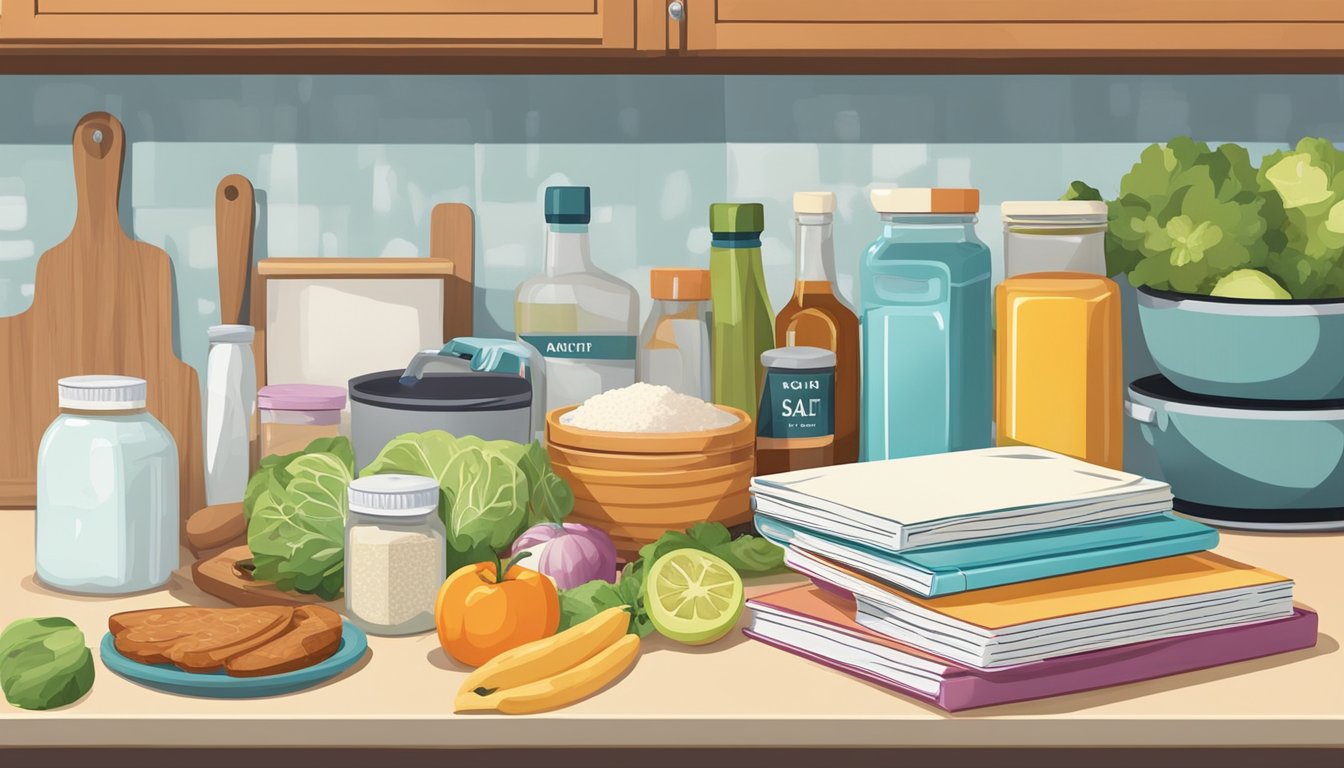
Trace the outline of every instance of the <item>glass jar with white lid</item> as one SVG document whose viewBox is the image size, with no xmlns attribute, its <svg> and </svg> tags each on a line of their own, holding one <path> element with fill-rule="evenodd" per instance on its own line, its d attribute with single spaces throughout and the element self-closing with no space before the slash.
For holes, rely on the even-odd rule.
<svg viewBox="0 0 1344 768">
<path fill-rule="evenodd" d="M 64 591 L 87 594 L 121 594 L 153 589 L 166 583 L 179 561 L 178 452 L 171 433 L 146 409 L 147 382 L 130 376 L 87 375 L 62 378 L 58 382 L 59 414 L 43 435 L 37 458 L 36 536 L 36 571 L 39 582 Z"/>
<path fill-rule="evenodd" d="M 435 627 L 434 609 L 438 591 L 446 577 L 446 529 L 438 514 L 440 489 L 435 479 L 413 475 L 388 474 L 357 478 L 348 487 L 349 512 L 346 521 L 344 577 L 344 598 L 348 618 L 368 633 L 380 635 L 405 635 L 429 631 Z"/>
<path fill-rule="evenodd" d="M 1004 224 L 1004 277 L 1043 272 L 1075 272 L 1106 277 L 1105 238 L 1107 227 L 1107 204 L 1101 201 L 1066 200 L 1046 201 L 1008 201 L 1001 204 L 1000 210 Z"/>
</svg>

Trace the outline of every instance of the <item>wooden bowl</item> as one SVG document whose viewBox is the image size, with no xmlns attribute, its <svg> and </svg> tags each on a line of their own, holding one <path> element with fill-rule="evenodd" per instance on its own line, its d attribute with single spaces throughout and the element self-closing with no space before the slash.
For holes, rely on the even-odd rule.
<svg viewBox="0 0 1344 768">
<path fill-rule="evenodd" d="M 748 487 L 754 471 L 755 426 L 745 412 L 725 406 L 717 406 L 739 418 L 739 422 L 724 428 L 700 432 L 670 433 L 607 433 L 561 425 L 560 418 L 576 406 L 549 411 L 546 421 L 547 448 L 555 472 L 570 484 L 575 496 L 575 508 L 569 520 L 601 528 L 610 535 L 622 558 L 634 558 L 641 546 L 653 542 L 668 530 L 683 530 L 698 522 L 720 522 L 729 527 L 749 521 L 751 514 Z"/>
<path fill-rule="evenodd" d="M 716 454 L 754 444 L 755 438 L 752 421 L 746 413 L 738 409 L 721 405 L 716 407 L 737 417 L 739 422 L 718 429 L 696 432 L 658 433 L 604 432 L 578 428 L 563 424 L 560 419 L 578 406 L 568 406 L 548 411 L 546 419 L 546 443 L 595 452 L 639 455 L 677 453 Z"/>
</svg>

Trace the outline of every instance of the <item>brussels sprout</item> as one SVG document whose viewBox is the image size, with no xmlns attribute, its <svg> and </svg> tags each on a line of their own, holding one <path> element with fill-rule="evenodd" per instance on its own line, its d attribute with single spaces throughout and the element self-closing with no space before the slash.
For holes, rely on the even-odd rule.
<svg viewBox="0 0 1344 768">
<path fill-rule="evenodd" d="M 10 704 L 26 709 L 41 710 L 63 706 L 79 700 L 91 689 L 94 677 L 94 666 L 91 651 L 86 645 L 83 633 L 70 620 L 60 617 L 17 619 L 0 634 L 0 686 Z"/>
</svg>

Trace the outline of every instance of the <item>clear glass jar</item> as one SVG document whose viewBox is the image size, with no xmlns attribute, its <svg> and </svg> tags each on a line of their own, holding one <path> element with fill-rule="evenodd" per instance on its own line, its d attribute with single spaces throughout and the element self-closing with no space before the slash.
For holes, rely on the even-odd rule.
<svg viewBox="0 0 1344 768">
<path fill-rule="evenodd" d="M 315 439 L 349 435 L 348 422 L 345 416 L 346 391 L 338 387 L 307 384 L 289 384 L 264 386 L 257 394 L 257 407 L 259 419 L 259 453 L 261 457 L 287 454 L 301 451 Z"/>
<path fill-rule="evenodd" d="M 127 376 L 77 376 L 58 380 L 60 413 L 44 434 L 38 452 L 36 520 L 36 572 L 40 582 L 63 591 L 90 594 L 124 594 L 156 588 L 166 583 L 179 561 L 178 451 L 170 432 L 146 410 L 146 381 Z"/>
<path fill-rule="evenodd" d="M 1105 236 L 1107 229 L 1107 204 L 1101 201 L 1027 201 L 1005 202 L 1000 206 L 1004 224 L 1004 255 L 1005 277 L 1044 272 L 1077 272 L 1106 277 Z"/>
<path fill-rule="evenodd" d="M 860 262 L 862 378 L 861 459 L 869 461 L 989 447 L 992 441 L 992 408 L 991 259 L 989 249 L 974 233 L 980 197 L 976 189 L 900 189 L 874 189 L 870 198 L 882 221 L 882 234 L 868 248 Z"/>
<path fill-rule="evenodd" d="M 707 401 L 712 397 L 710 371 L 710 270 L 662 268 L 651 270 L 650 281 L 653 306 L 640 337 L 638 356 L 639 379 L 645 383 L 668 386 L 675 391 Z"/>
<path fill-rule="evenodd" d="M 349 510 L 346 521 L 344 577 L 344 598 L 348 618 L 368 633 L 380 635 L 407 635 L 435 629 L 435 601 L 439 589 L 446 578 L 446 530 L 438 513 L 440 489 L 435 479 L 420 476 L 391 474 L 356 478 L 348 488 Z"/>
</svg>

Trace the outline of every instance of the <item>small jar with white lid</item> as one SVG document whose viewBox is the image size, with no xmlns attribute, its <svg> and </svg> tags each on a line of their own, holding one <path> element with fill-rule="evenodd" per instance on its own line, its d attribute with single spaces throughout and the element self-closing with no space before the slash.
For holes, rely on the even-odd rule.
<svg viewBox="0 0 1344 768">
<path fill-rule="evenodd" d="M 1107 230 L 1107 204 L 1101 201 L 1056 200 L 1052 201 L 1012 201 L 1002 203 L 1000 210 L 1004 224 L 1005 249 L 1004 253 L 1005 277 L 1044 272 L 1072 272 L 1106 276 L 1105 247 L 1105 234 Z"/>
<path fill-rule="evenodd" d="M 166 583 L 179 560 L 178 456 L 172 434 L 146 410 L 146 380 L 127 376 L 74 376 L 58 380 L 59 414 L 43 435 L 37 458 L 36 557 L 37 578 L 45 585 L 64 591 L 88 594 L 124 594 L 156 588 Z"/>
<path fill-rule="evenodd" d="M 388 474 L 357 478 L 348 487 L 349 511 L 346 522 L 344 578 L 344 598 L 348 618 L 367 632 L 378 635 L 404 635 L 431 631 L 435 625 L 435 601 L 439 589 L 446 578 L 446 529 L 438 514 L 440 490 L 435 479 L 413 475 Z"/>
</svg>

